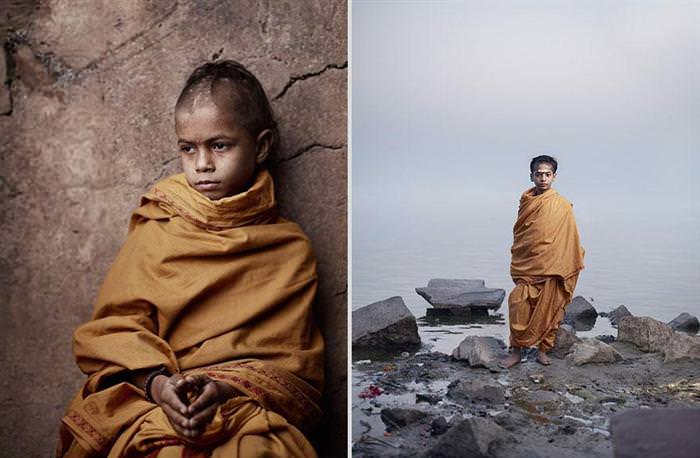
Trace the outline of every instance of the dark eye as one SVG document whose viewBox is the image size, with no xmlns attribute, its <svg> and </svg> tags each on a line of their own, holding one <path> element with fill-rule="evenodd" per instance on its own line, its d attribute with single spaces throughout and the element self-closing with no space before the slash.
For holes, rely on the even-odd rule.
<svg viewBox="0 0 700 458">
<path fill-rule="evenodd" d="M 220 142 L 217 142 L 212 144 L 212 149 L 216 151 L 222 151 L 228 148 L 228 144 Z"/>
<path fill-rule="evenodd" d="M 192 154 L 194 151 L 194 147 L 193 149 L 192 145 L 185 144 L 181 144 L 179 147 L 181 153 L 188 154 Z"/>
</svg>

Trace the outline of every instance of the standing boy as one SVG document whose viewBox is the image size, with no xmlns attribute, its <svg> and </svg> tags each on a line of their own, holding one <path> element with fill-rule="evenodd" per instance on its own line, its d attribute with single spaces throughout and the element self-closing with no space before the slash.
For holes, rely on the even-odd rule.
<svg viewBox="0 0 700 458">
<path fill-rule="evenodd" d="M 571 302 L 579 273 L 583 268 L 584 249 L 580 244 L 579 235 L 572 208 L 572 204 L 551 187 L 556 177 L 558 162 L 551 156 L 544 155 L 533 158 L 530 164 L 531 180 L 535 186 L 522 193 L 517 219 L 514 226 L 514 240 L 512 248 L 511 275 L 516 285 L 509 297 L 510 338 L 511 354 L 500 363 L 506 369 L 520 362 L 522 348 L 536 346 L 538 350 L 537 361 L 545 366 L 552 363 L 546 354 L 554 345 L 558 328 L 564 316 L 565 306 Z"/>
</svg>

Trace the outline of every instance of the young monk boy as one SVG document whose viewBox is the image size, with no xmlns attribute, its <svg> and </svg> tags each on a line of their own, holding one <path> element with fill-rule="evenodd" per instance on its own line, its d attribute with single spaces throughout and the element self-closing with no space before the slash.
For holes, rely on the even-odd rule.
<svg viewBox="0 0 700 458">
<path fill-rule="evenodd" d="M 310 315 L 317 284 L 315 262 L 308 239 L 297 225 L 278 216 L 271 176 L 263 165 L 276 140 L 276 129 L 269 102 L 258 80 L 237 62 L 207 63 L 193 72 L 175 106 L 175 127 L 184 173 L 165 178 L 146 193 L 131 218 L 128 238 L 113 264 L 97 297 L 92 320 L 79 327 L 74 334 L 74 350 L 78 365 L 88 378 L 62 420 L 58 457 L 284 456 L 307 457 L 316 455 L 301 431 L 309 431 L 320 414 L 318 404 L 323 382 L 323 341 Z"/>
<path fill-rule="evenodd" d="M 509 368 L 521 361 L 523 347 L 538 347 L 537 361 L 544 365 L 552 364 L 547 354 L 554 345 L 557 331 L 565 313 L 565 306 L 571 302 L 579 273 L 583 268 L 584 250 L 580 243 L 571 203 L 552 188 L 557 172 L 557 162 L 552 156 L 542 155 L 532 159 L 530 166 L 530 178 L 535 186 L 525 191 L 521 196 L 518 214 L 514 227 L 514 240 L 512 248 L 511 275 L 516 285 L 509 296 L 510 340 L 511 354 L 500 363 L 504 367 Z"/>
</svg>

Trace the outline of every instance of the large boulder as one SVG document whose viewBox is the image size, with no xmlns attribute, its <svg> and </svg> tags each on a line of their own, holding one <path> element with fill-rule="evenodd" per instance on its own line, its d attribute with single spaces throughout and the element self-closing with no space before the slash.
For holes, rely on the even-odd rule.
<svg viewBox="0 0 700 458">
<path fill-rule="evenodd" d="M 632 409 L 613 416 L 610 421 L 610 429 L 613 448 L 615 458 L 657 457 L 662 458 L 693 458 L 699 456 L 700 446 L 700 434 L 698 434 L 698 425 L 700 425 L 700 408 L 663 408 L 661 409 Z"/>
<path fill-rule="evenodd" d="M 676 361 L 685 359 L 700 360 L 700 337 L 674 331 L 671 326 L 649 317 L 623 317 L 620 322 L 618 329 L 618 341 L 634 343 L 641 350 L 647 352 L 658 352 L 664 354 L 664 362 Z"/>
<path fill-rule="evenodd" d="M 571 326 L 567 324 L 562 324 L 558 329 L 554 347 L 550 353 L 554 356 L 563 359 L 571 350 L 574 344 L 581 340 L 576 335 L 575 329 Z"/>
<path fill-rule="evenodd" d="M 674 361 L 687 359 L 700 361 L 700 336 L 688 335 L 683 333 L 675 332 L 673 338 L 669 340 L 664 349 L 664 362 Z"/>
<path fill-rule="evenodd" d="M 623 342 L 629 342 L 634 344 L 641 350 L 645 352 L 663 352 L 668 342 L 674 335 L 673 329 L 668 325 L 650 317 L 640 317 L 628 316 L 621 319 L 618 325 L 618 335 L 617 340 Z"/>
<path fill-rule="evenodd" d="M 508 356 L 505 343 L 499 339 L 493 337 L 479 336 L 468 336 L 453 350 L 452 355 L 455 359 L 468 361 L 470 367 L 476 367 L 480 366 L 490 368 L 496 368 L 500 360 Z"/>
<path fill-rule="evenodd" d="M 572 325 L 576 330 L 585 331 L 592 329 L 594 325 L 598 315 L 597 311 L 586 299 L 581 296 L 576 296 L 571 303 L 566 306 L 565 311 L 564 323 Z"/>
<path fill-rule="evenodd" d="M 455 309 L 459 311 L 468 310 L 479 312 L 487 311 L 490 309 L 497 310 L 501 305 L 505 297 L 505 290 L 485 287 L 485 280 L 453 279 L 431 279 L 426 287 L 420 287 L 415 289 L 417 293 L 429 302 L 433 307 L 440 308 Z"/>
<path fill-rule="evenodd" d="M 578 366 L 590 363 L 613 363 L 623 359 L 622 355 L 614 347 L 594 338 L 584 338 L 573 345 L 570 357 L 574 365 Z"/>
<path fill-rule="evenodd" d="M 679 315 L 668 323 L 674 330 L 679 331 L 685 332 L 691 334 L 697 334 L 700 327 L 700 323 L 698 318 L 688 313 L 684 312 Z"/>
<path fill-rule="evenodd" d="M 354 347 L 393 348 L 416 346 L 420 344 L 420 339 L 415 318 L 406 306 L 401 297 L 396 296 L 366 306 L 354 311 L 352 315 L 352 343 Z"/>
<path fill-rule="evenodd" d="M 503 404 L 505 401 L 504 387 L 497 382 L 474 380 L 469 380 L 460 379 L 452 382 L 448 387 L 448 397 L 463 405 L 469 402 L 475 403 L 494 404 Z"/>
<path fill-rule="evenodd" d="M 620 319 L 626 316 L 632 316 L 631 312 L 627 309 L 625 305 L 620 305 L 607 314 L 610 322 L 613 326 L 618 326 Z"/>
<path fill-rule="evenodd" d="M 510 433 L 494 422 L 485 418 L 473 417 L 462 421 L 451 428 L 425 453 L 424 457 L 437 458 L 486 458 L 494 456 L 495 451 L 498 447 L 515 441 L 515 437 Z"/>
</svg>

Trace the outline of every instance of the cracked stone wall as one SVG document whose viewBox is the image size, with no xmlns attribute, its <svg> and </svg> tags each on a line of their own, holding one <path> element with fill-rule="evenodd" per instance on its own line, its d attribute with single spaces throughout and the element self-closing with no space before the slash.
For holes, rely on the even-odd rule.
<svg viewBox="0 0 700 458">
<path fill-rule="evenodd" d="M 89 318 L 98 286 L 125 237 L 128 219 L 140 196 L 154 180 L 179 171 L 173 128 L 173 103 L 189 72 L 207 59 L 232 58 L 242 62 L 258 75 L 269 94 L 279 121 L 282 145 L 272 163 L 282 214 L 300 223 L 310 236 L 319 262 L 320 287 L 316 307 L 327 345 L 326 370 L 328 383 L 323 407 L 327 414 L 319 439 L 324 456 L 345 456 L 347 423 L 346 412 L 346 311 L 347 105 L 346 4 L 343 0 L 286 2 L 258 0 L 178 2 L 159 0 L 70 0 L 22 1 L 4 0 L 0 31 L 5 46 L 0 55 L 0 219 L 1 223 L 0 270 L 2 353 L 1 431 L 4 456 L 46 457 L 53 452 L 60 417 L 83 379 L 72 358 L 71 335 L 75 327 Z"/>
</svg>

